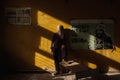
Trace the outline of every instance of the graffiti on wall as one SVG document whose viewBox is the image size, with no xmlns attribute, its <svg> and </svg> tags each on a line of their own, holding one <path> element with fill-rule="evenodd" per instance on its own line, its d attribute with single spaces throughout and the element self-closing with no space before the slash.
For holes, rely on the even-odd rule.
<svg viewBox="0 0 120 80">
<path fill-rule="evenodd" d="M 113 41 L 114 43 L 113 38 L 113 30 L 114 32 L 113 28 L 114 24 L 113 20 L 106 20 L 108 19 L 101 20 L 97 19 L 99 20 L 82 20 L 76 19 L 78 20 L 72 20 L 70 21 L 71 27 L 71 49 L 86 49 L 90 50 L 103 49 L 113 49 L 114 44 Z"/>
</svg>

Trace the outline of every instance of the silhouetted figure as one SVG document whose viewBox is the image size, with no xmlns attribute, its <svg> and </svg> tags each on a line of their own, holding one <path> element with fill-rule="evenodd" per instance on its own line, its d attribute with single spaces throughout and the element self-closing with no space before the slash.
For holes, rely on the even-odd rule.
<svg viewBox="0 0 120 80">
<path fill-rule="evenodd" d="M 62 61 L 62 59 L 63 61 L 66 55 L 66 51 L 65 46 L 66 48 L 66 42 L 64 33 L 64 29 L 62 25 L 58 25 L 57 27 L 58 31 L 55 33 L 54 34 L 52 40 L 51 49 L 53 53 L 53 56 L 55 63 L 56 74 L 60 74 L 61 70 L 59 69 L 61 69 L 60 64 Z"/>
</svg>

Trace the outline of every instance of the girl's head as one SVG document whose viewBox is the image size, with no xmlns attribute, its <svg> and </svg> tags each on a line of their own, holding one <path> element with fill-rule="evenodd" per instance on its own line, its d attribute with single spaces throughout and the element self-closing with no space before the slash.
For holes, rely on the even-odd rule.
<svg viewBox="0 0 120 80">
<path fill-rule="evenodd" d="M 63 31 L 64 27 L 63 29 L 63 25 L 58 25 L 57 28 L 58 32 L 61 31 L 59 32 Z"/>
<path fill-rule="evenodd" d="M 58 33 L 62 38 L 64 35 L 64 29 L 63 25 L 58 25 L 57 28 Z"/>
</svg>

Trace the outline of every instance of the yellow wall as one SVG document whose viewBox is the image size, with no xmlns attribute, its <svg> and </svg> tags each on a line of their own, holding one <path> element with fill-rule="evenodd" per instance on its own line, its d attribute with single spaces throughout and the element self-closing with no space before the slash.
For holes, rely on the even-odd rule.
<svg viewBox="0 0 120 80">
<path fill-rule="evenodd" d="M 69 27 L 70 29 L 69 21 L 74 18 L 81 19 L 109 19 L 111 18 L 115 20 L 115 24 L 113 32 L 114 32 L 115 48 L 112 52 L 112 50 L 95 50 L 91 51 L 85 50 L 73 51 L 69 49 L 68 54 L 69 52 L 69 58 L 76 58 L 80 60 L 80 61 L 84 61 L 86 62 L 88 67 L 93 68 L 99 68 L 102 70 L 114 70 L 112 69 L 112 68 L 117 69 L 120 70 L 120 53 L 119 55 L 120 49 L 120 45 L 119 41 L 120 39 L 118 34 L 119 34 L 120 19 L 118 9 L 120 7 L 117 1 L 112 2 L 108 0 L 107 1 L 101 0 L 91 0 L 87 2 L 86 0 L 58 0 L 18 0 L 20 1 L 14 0 L 5 0 L 4 3 L 4 8 L 9 7 L 31 7 L 32 11 L 32 16 L 31 14 L 32 20 L 32 24 L 27 26 L 21 25 L 12 25 L 6 24 L 6 22 L 4 19 L 3 26 L 3 31 L 4 37 L 3 46 L 4 50 L 3 51 L 7 56 L 6 62 L 2 65 L 8 66 L 7 68 L 18 70 L 35 70 L 46 69 L 54 70 L 54 63 L 51 51 L 50 50 L 51 39 L 54 32 L 56 32 L 56 27 L 58 24 L 62 24 L 68 31 L 68 44 L 69 42 Z M 5 64 L 8 63 L 10 64 Z M 113 67 L 111 68 L 108 67 Z"/>
</svg>

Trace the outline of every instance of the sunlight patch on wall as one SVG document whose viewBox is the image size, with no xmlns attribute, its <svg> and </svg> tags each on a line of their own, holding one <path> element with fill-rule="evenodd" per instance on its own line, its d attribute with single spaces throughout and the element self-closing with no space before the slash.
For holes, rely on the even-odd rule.
<svg viewBox="0 0 120 80">
<path fill-rule="evenodd" d="M 109 58 L 109 59 L 114 61 L 120 63 L 120 53 L 119 55 L 120 49 L 116 46 L 115 45 L 116 49 L 115 51 L 111 49 L 105 50 L 97 50 L 95 51 L 97 55 L 98 54 L 104 56 L 107 58 Z"/>
<path fill-rule="evenodd" d="M 39 26 L 44 28 L 50 31 L 55 32 L 56 32 L 57 28 L 55 27 L 59 24 L 61 24 L 65 27 L 63 28 L 69 28 L 70 26 L 70 25 L 60 20 L 45 13 L 39 10 L 37 13 L 37 21 L 39 22 L 37 22 Z"/>
<path fill-rule="evenodd" d="M 51 70 L 49 71 L 54 70 L 55 70 L 54 67 L 55 69 L 54 63 L 55 62 L 51 59 L 47 57 L 42 55 L 41 53 L 35 52 L 35 66 L 36 66 L 43 69 L 44 70 Z"/>
<path fill-rule="evenodd" d="M 46 52 L 51 54 L 50 45 L 51 45 L 51 41 L 50 40 L 46 38 L 41 36 L 40 38 L 40 42 L 39 49 L 40 49 Z"/>
<path fill-rule="evenodd" d="M 112 51 L 114 52 L 109 54 L 109 58 L 119 63 L 120 63 L 120 48 L 116 46 L 115 47 L 116 49 Z"/>
<path fill-rule="evenodd" d="M 96 69 L 97 68 L 96 64 L 90 63 L 89 61 L 88 66 L 88 67 L 92 69 Z"/>
<path fill-rule="evenodd" d="M 104 50 L 95 50 L 96 54 L 102 55 L 104 57 L 108 58 L 108 60 L 111 59 L 109 60 L 113 60 L 113 62 L 115 62 L 119 64 L 120 64 L 120 53 L 119 55 L 120 51 L 120 48 L 116 46 L 115 45 L 115 50 L 110 49 Z M 109 65 L 108 64 L 109 68 L 108 67 L 109 71 L 117 71 L 117 69 L 113 67 L 111 66 L 113 65 Z M 88 66 L 93 68 L 95 66 Z"/>
</svg>

